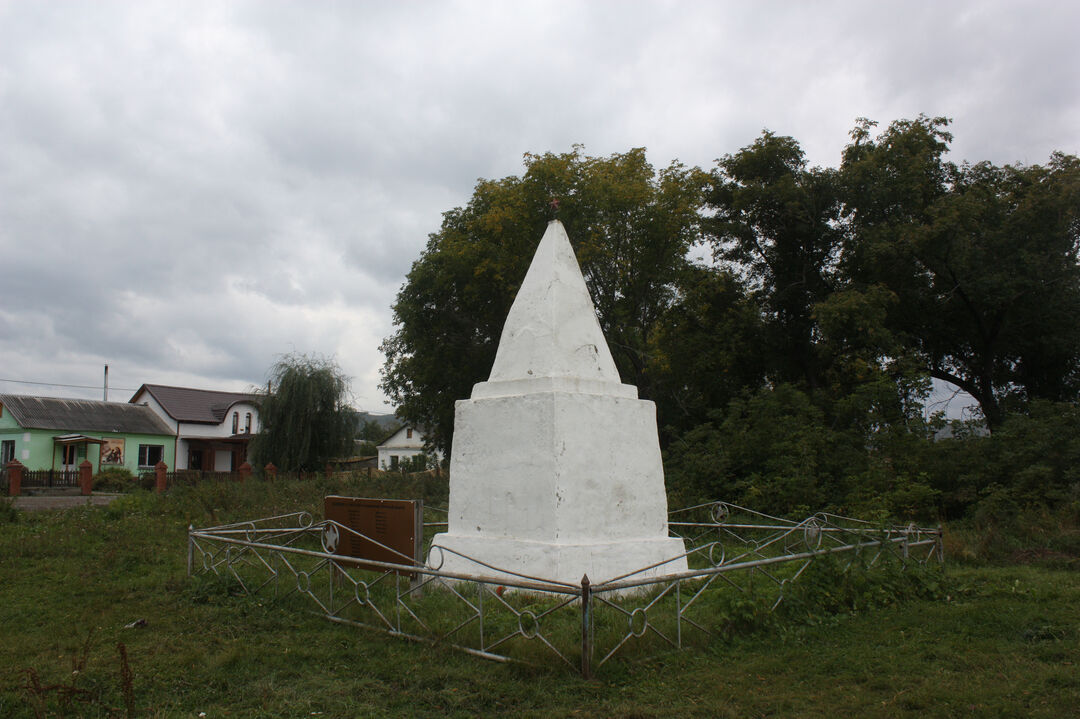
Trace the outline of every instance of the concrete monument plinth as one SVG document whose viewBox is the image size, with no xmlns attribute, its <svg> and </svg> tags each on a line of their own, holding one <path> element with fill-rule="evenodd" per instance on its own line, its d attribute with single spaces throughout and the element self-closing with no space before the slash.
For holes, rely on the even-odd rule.
<svg viewBox="0 0 1080 719">
<path fill-rule="evenodd" d="M 636 388 L 621 382 L 595 314 L 585 283 L 562 225 L 554 220 L 548 227 L 506 321 L 489 381 L 476 384 L 471 399 L 456 402 L 448 531 L 435 537 L 432 545 L 454 551 L 433 552 L 432 561 L 448 571 L 500 580 L 509 576 L 454 553 L 458 553 L 505 571 L 577 585 L 586 573 L 594 585 L 665 561 L 635 578 L 687 570 L 683 540 L 668 537 L 666 496 L 653 402 L 638 399 Z"/>
</svg>

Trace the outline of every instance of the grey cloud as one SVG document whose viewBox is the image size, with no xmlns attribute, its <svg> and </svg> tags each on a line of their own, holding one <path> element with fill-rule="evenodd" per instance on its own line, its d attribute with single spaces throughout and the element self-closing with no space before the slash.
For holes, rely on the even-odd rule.
<svg viewBox="0 0 1080 719">
<path fill-rule="evenodd" d="M 690 2 L 463 2 L 309 4 L 250 2 L 0 4 L 0 313 L 0 376 L 78 384 L 98 382 L 103 362 L 115 368 L 118 383 L 171 382 L 234 389 L 261 382 L 273 359 L 289 350 L 336 355 L 368 407 L 377 408 L 378 341 L 391 329 L 388 306 L 445 210 L 467 203 L 476 179 L 520 173 L 523 152 L 565 151 L 576 141 L 597 155 L 645 145 L 655 167 L 675 159 L 700 167 L 753 141 L 763 127 L 798 138 L 812 163 L 835 165 L 857 115 L 887 121 L 924 112 L 955 117 L 954 153 L 959 159 L 1044 162 L 1050 150 L 1080 151 L 1077 53 L 1070 39 L 1080 11 L 1068 5 L 967 2 L 936 6 L 906 3 L 722 4 Z"/>
</svg>

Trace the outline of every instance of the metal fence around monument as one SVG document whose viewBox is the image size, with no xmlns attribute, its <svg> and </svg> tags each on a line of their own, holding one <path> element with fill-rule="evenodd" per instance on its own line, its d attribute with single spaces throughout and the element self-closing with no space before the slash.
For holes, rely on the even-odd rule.
<svg viewBox="0 0 1080 719">
<path fill-rule="evenodd" d="M 619 658 L 641 658 L 723 639 L 732 625 L 732 607 L 771 613 L 783 604 L 813 563 L 832 556 L 843 572 L 866 571 L 887 563 L 937 565 L 943 562 L 941 528 L 878 525 L 822 512 L 794 522 L 719 501 L 670 513 L 670 532 L 685 539 L 690 570 L 661 576 L 645 577 L 656 565 L 599 584 L 573 584 L 499 570 L 501 579 L 490 579 L 491 567 L 476 559 L 477 574 L 443 572 L 440 549 L 427 549 L 435 530 L 446 526 L 444 509 L 425 511 L 425 563 L 402 554 L 396 562 L 379 562 L 333 553 L 341 537 L 350 533 L 375 544 L 380 543 L 332 520 L 314 521 L 310 513 L 302 512 L 201 529 L 188 528 L 188 574 L 214 574 L 236 583 L 247 594 L 271 595 L 300 609 L 315 611 L 332 621 L 380 631 L 390 636 L 449 646 L 489 659 L 539 664 L 554 661 L 589 676 Z"/>
</svg>

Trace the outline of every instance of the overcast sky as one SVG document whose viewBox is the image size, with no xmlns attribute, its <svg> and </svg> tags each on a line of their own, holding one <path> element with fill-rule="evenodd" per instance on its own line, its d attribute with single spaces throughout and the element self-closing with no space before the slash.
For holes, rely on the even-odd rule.
<svg viewBox="0 0 1080 719">
<path fill-rule="evenodd" d="M 521 173 L 523 152 L 567 151 L 574 142 L 597 156 L 644 146 L 654 167 L 673 160 L 710 169 L 716 158 L 750 144 L 763 128 L 798 139 L 812 164 L 835 166 L 857 116 L 887 122 L 924 113 L 954 118 L 952 160 L 1045 163 L 1053 150 L 1080 154 L 1080 2 L 557 2 L 153 2 L 0 2 L 0 392 L 100 398 L 103 364 L 110 365 L 111 399 L 126 400 L 142 382 L 238 391 L 265 383 L 268 367 L 285 352 L 332 355 L 352 381 L 354 405 L 363 410 L 387 411 L 378 385 L 382 339 L 392 331 L 390 304 L 443 212 L 466 203 L 477 180 Z"/>
</svg>

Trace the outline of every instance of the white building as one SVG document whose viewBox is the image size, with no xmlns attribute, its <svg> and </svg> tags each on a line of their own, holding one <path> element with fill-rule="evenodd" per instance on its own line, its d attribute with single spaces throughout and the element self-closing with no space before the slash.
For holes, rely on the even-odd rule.
<svg viewBox="0 0 1080 719">
<path fill-rule="evenodd" d="M 162 419 L 174 434 L 176 466 L 176 470 L 235 471 L 247 458 L 248 445 L 252 436 L 259 431 L 258 396 L 251 393 L 225 392 L 149 384 L 143 384 L 129 402 L 146 405 Z"/>
<path fill-rule="evenodd" d="M 379 469 L 396 470 L 400 466 L 409 462 L 415 457 L 426 454 L 434 457 L 436 461 L 442 462 L 442 454 L 436 450 L 429 453 L 424 449 L 425 437 L 420 430 L 411 426 L 403 426 L 387 438 L 376 448 L 378 453 L 378 465 Z"/>
</svg>

